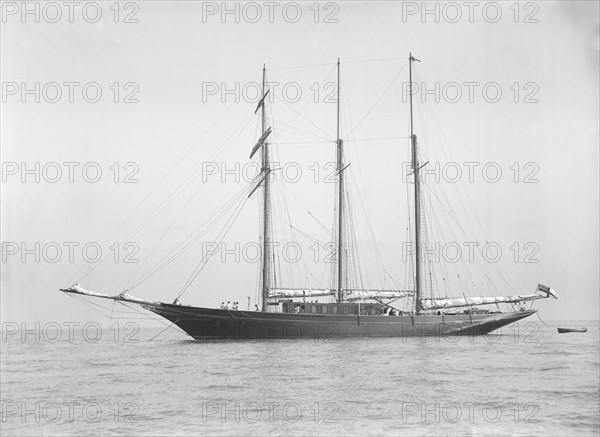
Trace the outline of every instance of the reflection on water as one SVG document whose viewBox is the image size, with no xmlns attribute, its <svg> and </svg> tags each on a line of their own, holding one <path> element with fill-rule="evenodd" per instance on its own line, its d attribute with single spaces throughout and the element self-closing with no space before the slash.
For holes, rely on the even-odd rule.
<svg viewBox="0 0 600 437">
<path fill-rule="evenodd" d="M 2 434 L 37 435 L 119 434 L 168 435 L 202 434 L 219 435 L 567 435 L 597 435 L 599 431 L 599 331 L 597 322 L 584 322 L 590 330 L 585 334 L 557 334 L 556 323 L 526 322 L 537 326 L 506 327 L 501 335 L 454 339 L 372 339 L 260 341 L 237 343 L 196 343 L 171 330 L 150 341 L 160 329 L 141 329 L 130 342 L 123 342 L 124 336 L 105 335 L 96 343 L 78 337 L 49 342 L 43 335 L 37 343 L 33 334 L 22 341 L 18 334 L 2 337 Z"/>
</svg>

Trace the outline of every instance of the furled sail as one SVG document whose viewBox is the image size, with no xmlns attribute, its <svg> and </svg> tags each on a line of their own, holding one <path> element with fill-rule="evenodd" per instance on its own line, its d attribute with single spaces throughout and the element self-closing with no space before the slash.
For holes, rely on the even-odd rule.
<svg viewBox="0 0 600 437">
<path fill-rule="evenodd" d="M 258 103 L 254 113 L 255 115 L 261 107 L 263 105 L 264 101 L 269 93 L 269 90 L 267 90 L 265 94 L 263 96 Z"/>
<path fill-rule="evenodd" d="M 61 291 L 74 294 L 106 298 L 121 301 L 133 302 L 138 303 L 149 303 L 158 304 L 158 302 L 149 301 L 135 297 L 129 294 L 127 290 L 117 295 L 111 295 L 103 293 L 100 293 L 84 289 L 81 285 L 77 283 L 66 289 L 61 289 Z"/>
<path fill-rule="evenodd" d="M 326 296 L 335 294 L 335 290 L 325 289 L 296 289 L 277 288 L 269 290 L 269 298 L 281 298 L 285 297 L 289 298 L 302 297 L 311 297 Z"/>
<path fill-rule="evenodd" d="M 373 298 L 380 299 L 390 299 L 408 297 L 414 295 L 414 291 L 400 290 L 389 290 L 371 289 L 366 290 L 349 290 L 347 297 L 348 300 L 357 300 Z"/>
<path fill-rule="evenodd" d="M 258 189 L 263 182 L 268 176 L 270 174 L 270 170 L 268 171 L 267 171 L 255 185 L 248 195 L 248 198 L 250 198 L 254 192 Z"/>
<path fill-rule="evenodd" d="M 92 291 L 84 289 L 79 283 L 75 283 L 68 289 L 67 290 L 78 292 L 78 293 L 83 294 L 95 296 L 110 296 L 108 295 L 103 293 L 99 293 Z"/>
<path fill-rule="evenodd" d="M 348 301 L 370 298 L 388 299 L 412 296 L 415 292 L 400 290 L 345 290 L 347 299 Z M 325 289 L 300 289 L 278 288 L 270 289 L 269 297 L 274 298 L 280 298 L 284 297 L 291 298 L 335 295 L 337 290 Z"/>
<path fill-rule="evenodd" d="M 452 298 L 430 299 L 425 298 L 420 300 L 422 308 L 426 310 L 431 310 L 449 308 L 472 306 L 484 305 L 502 303 L 516 303 L 552 297 L 558 299 L 556 292 L 550 288 L 539 284 L 536 293 L 524 295 L 508 296 L 474 297 Z"/>
<path fill-rule="evenodd" d="M 251 160 L 254 155 L 259 149 L 262 146 L 266 139 L 270 134 L 272 131 L 270 126 L 267 131 L 264 132 L 255 145 L 252 150 L 250 156 Z"/>
</svg>

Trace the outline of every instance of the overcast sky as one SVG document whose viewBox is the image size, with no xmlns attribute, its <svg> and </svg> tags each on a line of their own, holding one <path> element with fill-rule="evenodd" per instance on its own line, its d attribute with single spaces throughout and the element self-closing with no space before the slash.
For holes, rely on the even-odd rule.
<svg viewBox="0 0 600 437">
<path fill-rule="evenodd" d="M 459 184 L 449 183 L 450 173 L 434 186 L 445 191 L 464 228 L 502 247 L 502 256 L 495 264 L 518 293 L 532 293 L 539 282 L 558 291 L 561 300 L 538 303 L 545 319 L 598 319 L 599 303 L 599 194 L 598 143 L 599 11 L 597 2 L 477 3 L 471 11 L 463 4 L 428 3 L 431 12 L 423 15 L 421 2 L 334 2 L 326 3 L 228 4 L 231 12 L 223 15 L 222 2 L 130 2 L 111 9 L 110 5 L 51 8 L 38 3 L 39 11 L 23 15 L 20 2 L 3 2 L 2 24 L 2 321 L 64 321 L 97 319 L 92 311 L 57 290 L 79 279 L 85 288 L 106 293 L 121 292 L 246 185 L 253 169 L 248 158 L 259 129 L 259 119 L 254 113 L 263 62 L 273 86 L 269 111 L 277 145 L 273 153 L 282 166 L 290 162 L 302 169 L 301 178 L 286 189 L 292 225 L 325 242 L 328 238 L 306 209 L 329 229 L 333 219 L 333 184 L 322 183 L 335 159 L 336 111 L 332 93 L 337 57 L 342 61 L 342 137 L 347 140 L 347 158 L 359 233 L 370 287 L 391 286 L 381 277 L 374 246 L 386 271 L 402 285 L 411 282 L 401 254 L 407 238 L 407 186 L 402 176 L 403 162 L 408 162 L 408 107 L 404 85 L 408 80 L 407 52 L 422 60 L 416 65 L 415 82 L 431 92 L 415 96 L 415 126 L 429 170 L 455 162 L 464 172 Z M 225 300 L 255 303 L 258 263 L 230 256 L 224 264 L 218 257 L 200 275 L 183 297 L 186 303 L 215 307 Z M 135 296 L 171 302 L 202 257 L 202 242 L 216 241 L 218 226 L 172 264 L 130 292 Z M 258 198 L 249 199 L 226 239 L 229 249 L 239 243 L 250 251 L 258 236 Z M 142 221 L 192 174 L 200 175 L 152 221 Z M 330 264 L 306 261 L 322 285 L 329 286 Z M 290 285 L 303 286 L 304 267 L 289 268 Z M 99 264 L 88 261 L 98 243 L 109 260 Z M 485 165 L 503 171 L 495 183 L 481 171 Z M 452 225 L 432 203 L 440 231 Z M 278 215 L 276 232 L 283 237 L 291 235 Z M 443 237 L 464 247 L 462 233 Z M 473 163 L 473 181 L 469 181 L 465 162 Z M 241 171 L 223 174 L 221 164 Z M 125 263 L 128 254 L 139 263 Z"/>
</svg>

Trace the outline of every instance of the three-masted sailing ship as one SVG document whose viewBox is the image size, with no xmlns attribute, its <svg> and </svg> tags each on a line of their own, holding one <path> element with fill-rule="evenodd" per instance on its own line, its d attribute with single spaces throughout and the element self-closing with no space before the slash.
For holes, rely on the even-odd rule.
<svg viewBox="0 0 600 437">
<path fill-rule="evenodd" d="M 340 131 L 340 61 L 337 62 L 337 120 L 336 165 L 337 190 L 336 209 L 337 216 L 336 237 L 337 252 L 334 287 L 322 289 L 277 288 L 273 283 L 269 265 L 272 260 L 272 240 L 270 234 L 270 176 L 273 170 L 269 153 L 269 137 L 273 129 L 267 126 L 266 105 L 269 91 L 266 80 L 266 67 L 262 72 L 262 95 L 254 113 L 261 113 L 261 133 L 250 154 L 251 159 L 260 151 L 260 173 L 248 196 L 261 189 L 262 246 L 260 279 L 261 305 L 254 311 L 205 308 L 180 304 L 179 297 L 172 303 L 158 302 L 132 297 L 127 291 L 114 295 L 92 292 L 77 284 L 60 290 L 68 294 L 112 300 L 118 302 L 137 305 L 168 320 L 197 340 L 233 340 L 354 337 L 397 337 L 459 335 L 483 335 L 536 313 L 535 309 L 517 306 L 529 301 L 557 296 L 551 288 L 538 284 L 535 293 L 508 296 L 458 297 L 424 297 L 421 215 L 422 200 L 420 172 L 424 165 L 418 161 L 418 144 L 413 125 L 413 63 L 418 60 L 409 53 L 410 113 L 410 128 L 411 166 L 414 190 L 414 214 L 412 218 L 415 251 L 414 268 L 414 290 L 354 289 L 347 284 L 344 277 L 344 251 L 345 172 L 348 166 L 344 159 L 344 143 Z M 408 299 L 412 304 L 409 311 L 398 310 L 394 304 L 401 299 Z M 479 307 L 495 304 L 499 311 L 490 311 Z M 498 304 L 509 304 L 510 311 L 500 312 Z M 323 296 L 331 302 L 319 302 L 311 299 Z"/>
</svg>

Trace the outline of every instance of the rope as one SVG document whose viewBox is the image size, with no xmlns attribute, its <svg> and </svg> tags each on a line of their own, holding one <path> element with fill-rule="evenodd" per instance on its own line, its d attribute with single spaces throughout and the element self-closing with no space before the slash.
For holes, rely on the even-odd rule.
<svg viewBox="0 0 600 437">
<path fill-rule="evenodd" d="M 541 322 L 546 326 L 549 326 L 541 319 L 541 315 L 540 317 L 539 312 L 536 312 L 537 315 Z"/>
</svg>

